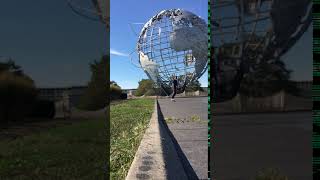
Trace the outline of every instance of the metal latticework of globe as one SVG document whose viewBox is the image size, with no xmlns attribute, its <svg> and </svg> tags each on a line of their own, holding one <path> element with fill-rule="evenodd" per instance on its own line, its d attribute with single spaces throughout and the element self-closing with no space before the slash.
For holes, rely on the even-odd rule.
<svg viewBox="0 0 320 180">
<path fill-rule="evenodd" d="M 212 53 L 213 75 L 212 82 L 214 94 L 217 99 L 231 99 L 236 93 L 240 86 L 240 81 L 247 75 L 256 71 L 262 63 L 267 63 L 272 65 L 284 55 L 299 39 L 308 28 L 312 20 L 312 0 L 211 0 L 211 35 Z M 269 77 L 265 77 L 266 83 Z M 274 66 L 275 69 L 280 67 Z"/>
<path fill-rule="evenodd" d="M 137 50 L 139 57 L 139 61 L 140 65 L 147 75 L 152 80 L 168 94 L 170 91 L 170 87 L 173 76 L 178 77 L 178 93 L 182 93 L 187 85 L 191 82 L 200 78 L 207 68 L 207 51 L 208 47 L 207 26 L 206 22 L 198 16 L 188 11 L 177 9 L 172 9 L 168 10 L 164 10 L 153 17 L 145 24 L 141 31 L 137 44 Z"/>
<path fill-rule="evenodd" d="M 110 7 L 110 0 L 66 0 L 68 4 L 69 7 L 77 14 L 88 19 L 95 21 L 99 21 L 102 23 L 106 24 L 107 28 L 109 28 L 110 20 L 109 22 L 110 16 L 109 18 L 110 12 L 109 13 Z"/>
</svg>

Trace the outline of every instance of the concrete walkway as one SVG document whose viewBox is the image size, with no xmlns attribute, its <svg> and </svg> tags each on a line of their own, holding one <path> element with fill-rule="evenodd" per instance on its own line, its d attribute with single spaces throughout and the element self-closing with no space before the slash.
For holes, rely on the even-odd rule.
<svg viewBox="0 0 320 180">
<path fill-rule="evenodd" d="M 160 99 L 158 100 L 163 117 L 165 120 L 173 140 L 180 159 L 187 174 L 189 179 L 208 179 L 208 144 L 207 140 L 208 134 L 208 117 L 207 113 L 208 105 L 208 101 L 207 97 L 191 97 L 189 98 L 176 98 L 176 102 L 173 102 L 169 99 Z"/>
<path fill-rule="evenodd" d="M 169 137 L 168 131 L 164 124 L 161 120 L 159 116 L 159 108 L 156 102 L 154 112 L 151 119 L 149 126 L 145 133 L 143 138 L 137 151 L 133 162 L 126 178 L 128 180 L 145 180 L 149 179 L 156 180 L 184 180 L 188 179 L 183 167 L 170 136 Z"/>
<path fill-rule="evenodd" d="M 213 161 L 212 170 L 213 174 L 211 175 L 214 179 L 225 180 L 236 180 L 251 179 L 255 177 L 258 171 L 267 168 L 274 168 L 279 169 L 281 174 L 286 175 L 291 180 L 303 180 L 312 179 L 312 111 L 308 112 L 271 113 L 247 114 L 223 115 L 213 116 L 214 126 L 214 139 L 213 148 L 211 152 L 211 157 L 214 157 Z"/>
</svg>

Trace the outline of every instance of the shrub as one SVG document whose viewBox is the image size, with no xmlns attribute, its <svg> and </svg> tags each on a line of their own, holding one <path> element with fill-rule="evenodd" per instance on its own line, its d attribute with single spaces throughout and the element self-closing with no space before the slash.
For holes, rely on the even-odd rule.
<svg viewBox="0 0 320 180">
<path fill-rule="evenodd" d="M 109 86 L 108 88 L 109 75 L 110 57 L 107 55 L 103 55 L 99 61 L 94 61 L 94 62 L 90 64 L 90 69 L 92 74 L 90 82 L 88 83 L 88 87 L 83 96 L 81 97 L 80 102 L 77 106 L 81 109 L 88 110 L 98 110 L 104 108 L 109 103 L 108 92 Z"/>
<path fill-rule="evenodd" d="M 107 90 L 106 86 L 105 89 L 101 88 L 95 88 L 92 86 L 90 86 L 85 92 L 83 96 L 80 99 L 80 101 L 77 107 L 81 109 L 92 111 L 97 110 L 104 108 L 107 105 L 108 101 Z"/>
<path fill-rule="evenodd" d="M 122 91 L 120 87 L 116 85 L 112 84 L 110 86 L 110 93 L 109 91 L 110 95 L 110 100 L 113 100 L 120 99 L 120 97 L 122 93 Z"/>
<path fill-rule="evenodd" d="M 54 101 L 44 100 L 36 100 L 36 101 L 33 106 L 32 111 L 29 116 L 31 117 L 42 118 L 54 118 L 56 110 Z"/>
<path fill-rule="evenodd" d="M 139 83 L 138 89 L 136 90 L 135 95 L 136 96 L 140 96 L 145 95 L 145 93 L 149 90 L 153 89 L 154 88 L 154 84 L 152 80 L 146 79 L 142 79 Z"/>
<path fill-rule="evenodd" d="M 121 99 L 127 99 L 127 94 L 125 93 L 121 93 L 120 98 Z"/>
<path fill-rule="evenodd" d="M 143 95 L 148 96 L 153 96 L 157 95 L 157 93 L 155 89 L 151 89 L 147 90 L 147 92 Z"/>
<path fill-rule="evenodd" d="M 193 81 L 189 84 L 188 85 L 185 89 L 186 92 L 194 92 L 200 90 L 198 91 L 203 91 L 203 89 L 201 87 L 201 82 L 200 84 L 199 80 L 194 80 L 196 81 Z"/>
<path fill-rule="evenodd" d="M 37 92 L 32 79 L 27 76 L 23 75 L 18 75 L 8 71 L 3 71 L 5 72 L 0 72 L 0 100 L 1 98 L 0 105 L 1 109 L 0 118 L 0 122 L 3 126 L 7 126 L 10 121 L 22 121 L 26 115 L 30 113 L 32 107 L 29 105 L 34 102 Z"/>
</svg>

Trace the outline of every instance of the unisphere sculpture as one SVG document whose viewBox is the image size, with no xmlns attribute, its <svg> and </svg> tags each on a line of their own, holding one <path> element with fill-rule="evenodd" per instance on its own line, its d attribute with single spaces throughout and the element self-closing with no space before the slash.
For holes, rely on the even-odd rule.
<svg viewBox="0 0 320 180">
<path fill-rule="evenodd" d="M 164 10 L 153 17 L 145 24 L 141 31 L 137 44 L 137 49 L 140 65 L 150 79 L 152 80 L 168 94 L 170 93 L 170 84 L 173 76 L 177 76 L 179 81 L 178 92 L 179 93 L 183 92 L 189 83 L 201 77 L 207 68 L 208 39 L 207 32 L 207 24 L 202 18 L 188 11 L 180 9 L 172 9 L 168 10 Z"/>
<path fill-rule="evenodd" d="M 233 98 L 238 92 L 242 79 L 250 74 L 254 74 L 261 67 L 263 63 L 269 65 L 273 68 L 282 68 L 276 63 L 279 63 L 280 57 L 286 53 L 299 39 L 308 28 L 312 20 L 312 0 L 211 0 L 211 35 L 212 55 L 211 64 L 213 65 L 212 74 L 212 81 L 214 100 L 218 102 L 224 101 Z M 268 77 L 265 77 L 264 81 L 268 82 Z M 259 82 L 260 84 L 265 82 Z"/>
</svg>

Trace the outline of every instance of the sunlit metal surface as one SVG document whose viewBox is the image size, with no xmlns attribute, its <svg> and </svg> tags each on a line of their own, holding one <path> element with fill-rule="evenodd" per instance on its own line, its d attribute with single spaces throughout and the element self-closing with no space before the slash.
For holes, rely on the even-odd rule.
<svg viewBox="0 0 320 180">
<path fill-rule="evenodd" d="M 208 48 L 207 25 L 205 21 L 193 13 L 179 9 L 171 9 L 162 11 L 150 19 L 144 26 L 141 31 L 137 44 L 137 50 L 139 57 L 139 61 L 141 66 L 149 77 L 151 79 L 157 84 L 165 89 L 169 89 L 171 81 L 173 76 L 177 76 L 179 82 L 179 92 L 183 92 L 185 87 L 191 82 L 201 77 L 206 70 L 207 66 L 207 50 Z"/>
</svg>

